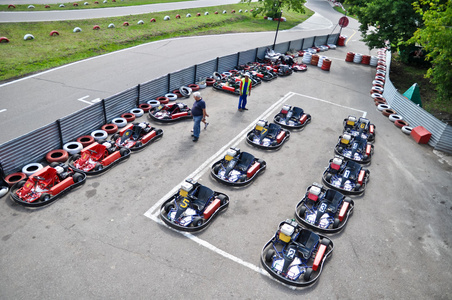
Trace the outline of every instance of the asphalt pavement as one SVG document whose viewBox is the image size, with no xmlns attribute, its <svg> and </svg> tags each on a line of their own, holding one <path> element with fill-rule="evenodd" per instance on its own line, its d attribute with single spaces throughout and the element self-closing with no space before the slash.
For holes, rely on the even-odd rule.
<svg viewBox="0 0 452 300">
<path fill-rule="evenodd" d="M 344 62 L 347 51 L 376 54 L 359 41 L 356 21 L 342 31 L 348 37 L 347 46 L 324 52 L 333 62 L 329 72 L 308 65 L 308 71 L 263 83 L 252 91 L 246 112 L 237 111 L 237 97 L 208 88 L 201 91 L 207 105 L 209 127 L 203 131 L 197 144 L 191 141 L 190 130 L 193 122 L 189 120 L 171 125 L 152 124 L 164 130 L 164 137 L 101 176 L 89 178 L 84 186 L 68 194 L 48 207 L 32 211 L 15 204 L 5 196 L 0 203 L 1 228 L 0 271 L 4 276 L 0 284 L 0 299 L 168 299 L 269 299 L 295 297 L 338 299 L 448 299 L 452 293 L 451 198 L 452 167 L 432 152 L 431 146 L 417 144 L 377 111 L 369 93 L 376 70 L 368 66 Z M 294 217 L 295 207 L 309 185 L 320 180 L 342 129 L 342 120 L 349 115 L 366 116 L 376 125 L 375 153 L 370 166 L 370 180 L 363 197 L 355 199 L 355 209 L 345 229 L 330 238 L 336 246 L 318 282 L 309 288 L 294 290 L 271 279 L 261 267 L 259 259 L 262 247 L 274 234 L 279 222 Z M 273 43 L 273 33 L 253 33 L 176 39 L 152 43 L 74 64 L 1 86 L 2 106 L 6 94 L 22 108 L 7 116 L 8 122 L 1 121 L 2 128 L 10 122 L 24 132 L 28 122 L 36 126 L 88 105 L 76 99 L 85 96 L 101 98 L 159 76 L 215 57 Z M 160 224 L 158 214 L 161 203 L 189 177 L 230 196 L 230 206 L 205 231 L 194 235 L 180 234 Z M 280 150 L 273 152 L 254 149 L 243 140 L 244 134 L 261 118 L 271 120 L 284 103 L 299 106 L 312 116 L 312 121 L 304 130 L 292 132 L 290 139 Z M 267 170 L 246 188 L 232 188 L 219 184 L 210 176 L 210 166 L 232 145 L 267 161 Z M 319 31 L 295 30 L 280 32 L 277 42 L 332 32 L 331 27 Z M 327 1 L 309 1 L 319 16 L 333 21 L 341 15 L 333 12 Z M 28 113 L 25 108 L 33 101 L 48 108 Z M 191 105 L 193 100 L 182 100 Z M 140 120 L 149 121 L 145 115 Z"/>
</svg>

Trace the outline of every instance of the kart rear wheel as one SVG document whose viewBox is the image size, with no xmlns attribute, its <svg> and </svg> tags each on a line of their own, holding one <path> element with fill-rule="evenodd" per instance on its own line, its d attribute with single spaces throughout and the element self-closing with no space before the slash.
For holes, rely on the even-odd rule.
<svg viewBox="0 0 452 300">
<path fill-rule="evenodd" d="M 218 173 L 220 169 L 220 165 L 219 164 L 215 166 L 214 166 L 213 170 L 215 174 L 219 174 Z"/>
<path fill-rule="evenodd" d="M 55 168 L 55 167 L 60 165 L 60 163 L 56 162 L 52 162 L 50 165 L 50 167 Z"/>
<path fill-rule="evenodd" d="M 241 182 L 245 182 L 247 179 L 247 175 L 246 174 L 242 174 L 239 178 L 239 180 L 237 181 Z"/>
<path fill-rule="evenodd" d="M 331 173 L 327 173 L 325 176 L 325 180 L 330 183 L 331 182 L 332 174 Z"/>
<path fill-rule="evenodd" d="M 337 218 L 335 218 L 333 224 L 333 228 L 338 228 L 339 224 L 340 224 L 340 220 Z"/>
<path fill-rule="evenodd" d="M 142 146 L 142 142 L 138 141 L 137 143 L 136 141 L 135 147 L 137 147 L 137 148 Z"/>
<path fill-rule="evenodd" d="M 120 151 L 120 155 L 123 156 L 127 155 L 128 152 L 126 148 L 121 148 Z"/>
<path fill-rule="evenodd" d="M 227 200 L 227 197 L 224 195 L 221 194 L 216 197 L 220 200 L 221 205 L 222 205 L 226 204 Z"/>
<path fill-rule="evenodd" d="M 81 155 L 80 154 L 76 154 L 72 156 L 72 161 L 74 162 L 78 160 L 79 158 L 80 160 Z"/>
<path fill-rule="evenodd" d="M 96 163 L 95 167 L 94 168 L 95 171 L 99 171 L 103 169 L 103 165 L 100 163 Z"/>
<path fill-rule="evenodd" d="M 80 173 L 76 173 L 72 176 L 75 183 L 77 183 L 82 181 L 84 176 Z"/>
<path fill-rule="evenodd" d="M 275 250 L 273 249 L 269 249 L 266 254 L 265 257 L 265 261 L 268 262 L 272 262 L 273 258 L 273 257 L 275 254 Z"/>
<path fill-rule="evenodd" d="M 321 242 L 321 244 L 326 246 L 327 248 L 329 246 L 331 241 L 327 238 L 323 238 Z"/>
<path fill-rule="evenodd" d="M 113 142 L 117 142 L 115 141 L 121 136 L 117 133 L 113 135 L 112 138 Z"/>
<path fill-rule="evenodd" d="M 25 185 L 26 181 L 27 180 L 21 180 L 23 181 L 19 181 L 17 184 L 16 188 L 19 189 L 23 187 Z"/>
<path fill-rule="evenodd" d="M 309 281 L 311 277 L 313 271 L 312 268 L 307 268 L 303 276 L 303 277 L 305 281 Z"/>
<path fill-rule="evenodd" d="M 361 187 L 361 184 L 356 184 L 355 188 L 354 189 L 355 191 L 359 191 Z"/>
<path fill-rule="evenodd" d="M 41 202 L 45 202 L 50 200 L 51 196 L 51 195 L 47 193 L 42 193 L 44 194 L 41 194 L 40 198 L 39 198 Z"/>
</svg>

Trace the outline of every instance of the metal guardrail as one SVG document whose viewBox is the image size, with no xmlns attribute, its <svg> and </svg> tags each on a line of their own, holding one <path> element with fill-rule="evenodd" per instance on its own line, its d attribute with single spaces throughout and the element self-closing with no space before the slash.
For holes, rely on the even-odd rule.
<svg viewBox="0 0 452 300">
<path fill-rule="evenodd" d="M 386 78 L 383 95 L 389 105 L 409 123 L 411 127 L 423 126 L 427 130 L 432 133 L 431 137 L 428 144 L 438 150 L 445 152 L 452 153 L 452 127 L 441 121 L 410 100 L 399 93 L 392 83 L 389 78 L 391 57 L 391 52 L 387 50 L 386 55 Z"/>
<path fill-rule="evenodd" d="M 23 166 L 32 162 L 42 162 L 49 151 L 62 148 L 65 143 L 72 141 L 81 136 L 89 134 L 93 131 L 100 128 L 105 124 L 136 107 L 140 104 L 164 95 L 184 85 L 195 83 L 201 77 L 210 77 L 216 71 L 221 73 L 229 70 L 238 65 L 254 61 L 258 58 L 263 59 L 266 50 L 270 45 L 221 57 L 193 66 L 180 70 L 141 84 L 107 98 L 101 101 L 31 132 L 0 145 L 0 166 L 7 175 L 20 170 Z M 274 48 L 276 52 L 284 53 L 291 49 L 304 49 L 329 43 L 336 44 L 339 34 L 317 36 L 276 44 Z"/>
</svg>

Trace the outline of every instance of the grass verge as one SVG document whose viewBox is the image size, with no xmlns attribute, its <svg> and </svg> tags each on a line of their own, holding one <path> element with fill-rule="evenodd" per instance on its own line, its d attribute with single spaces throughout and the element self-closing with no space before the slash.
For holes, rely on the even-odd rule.
<svg viewBox="0 0 452 300">
<path fill-rule="evenodd" d="M 244 12 L 249 6 L 245 4 L 238 4 L 204 8 L 190 9 L 111 18 L 52 22 L 22 23 L 0 23 L 0 36 L 8 37 L 10 43 L 0 43 L 0 82 L 13 79 L 87 58 L 154 41 L 171 38 L 185 36 L 232 33 L 230 32 L 247 32 L 270 31 L 276 30 L 277 22 L 265 20 L 260 16 L 255 18 L 249 13 Z M 288 21 L 280 23 L 280 30 L 290 29 L 308 18 L 314 12 L 308 11 L 304 14 L 288 11 L 283 14 Z M 36 39 L 26 41 L 22 38 L 27 34 L 32 34 Z M 72 32 L 75 27 L 80 27 L 83 31 L 76 33 Z M 50 36 L 50 32 L 54 30 L 58 31 L 59 35 Z M 162 20 L 168 14 L 172 19 L 168 21 Z M 98 25 L 101 29 L 93 30 L 93 25 Z M 143 20 L 144 24 L 138 26 L 138 20 Z M 116 28 L 108 28 L 109 24 L 114 24 Z M 156 18 L 156 22 L 150 22 L 151 18 Z M 130 26 L 123 26 L 124 22 L 128 22 Z M 181 19 L 176 19 L 177 14 L 181 15 Z M 186 17 L 187 13 L 192 14 L 190 18 Z M 205 11 L 209 11 L 209 15 L 204 15 Z M 237 13 L 242 8 L 243 13 Z M 220 14 L 213 14 L 216 10 Z M 198 11 L 202 15 L 197 17 Z M 222 15 L 223 10 L 228 12 Z M 234 9 L 236 13 L 231 13 Z"/>
</svg>

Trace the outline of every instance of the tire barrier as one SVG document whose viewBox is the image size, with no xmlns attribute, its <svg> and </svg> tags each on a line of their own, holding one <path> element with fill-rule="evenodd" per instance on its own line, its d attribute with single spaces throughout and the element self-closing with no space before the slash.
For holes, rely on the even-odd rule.
<svg viewBox="0 0 452 300">
<path fill-rule="evenodd" d="M 221 74 L 218 72 L 214 72 L 213 74 L 213 78 L 217 81 L 221 80 L 222 78 Z"/>
<path fill-rule="evenodd" d="M 62 8 L 66 6 L 64 4 L 60 4 L 59 7 Z"/>
<path fill-rule="evenodd" d="M 230 72 L 223 72 L 222 75 L 223 77 L 227 77 L 232 76 L 232 73 Z"/>
<path fill-rule="evenodd" d="M 144 23 L 144 21 L 142 20 L 140 20 L 136 23 L 139 25 L 143 25 Z"/>
<path fill-rule="evenodd" d="M 311 65 L 312 65 L 316 66 L 318 63 L 319 59 L 319 55 L 315 54 L 313 54 L 312 57 L 311 61 Z"/>
<path fill-rule="evenodd" d="M 160 102 L 159 101 L 154 99 L 155 100 L 150 100 L 146 103 L 149 104 L 151 107 L 152 108 L 160 106 Z"/>
<path fill-rule="evenodd" d="M 91 135 L 94 139 L 95 141 L 104 140 L 108 138 L 108 135 L 106 131 L 102 130 L 96 130 L 92 132 Z"/>
<path fill-rule="evenodd" d="M 34 38 L 35 37 L 31 34 L 27 34 L 24 36 L 24 40 L 33 40 Z"/>
<path fill-rule="evenodd" d="M 165 97 L 168 98 L 169 101 L 175 101 L 179 98 L 178 97 L 176 94 L 172 93 L 169 93 L 165 94 Z"/>
<path fill-rule="evenodd" d="M 385 76 L 386 74 L 386 72 L 382 70 L 377 70 L 376 75 L 381 76 Z"/>
<path fill-rule="evenodd" d="M 384 89 L 382 87 L 374 85 L 371 90 L 370 92 L 371 94 L 376 93 L 384 94 L 383 93 Z"/>
<path fill-rule="evenodd" d="M 34 5 L 30 5 L 26 8 L 31 9 L 35 9 L 35 6 Z"/>
<path fill-rule="evenodd" d="M 16 6 L 12 4 L 9 4 L 8 6 L 8 10 L 10 8 L 16 8 Z"/>
<path fill-rule="evenodd" d="M 390 116 L 388 117 L 391 122 L 394 122 L 398 120 L 403 120 L 403 117 L 401 115 L 395 114 L 390 114 L 392 115 L 388 115 Z"/>
<path fill-rule="evenodd" d="M 378 60 L 379 59 L 375 56 L 371 56 L 369 64 L 371 66 L 377 66 Z"/>
<path fill-rule="evenodd" d="M 136 116 L 132 113 L 125 113 L 120 116 L 125 119 L 126 119 L 127 122 L 131 122 L 135 120 Z"/>
<path fill-rule="evenodd" d="M 78 3 L 73 3 L 74 8 L 76 5 L 78 8 Z"/>
<path fill-rule="evenodd" d="M 358 64 L 361 63 L 362 59 L 362 54 L 358 53 L 357 52 L 354 56 L 353 62 Z"/>
<path fill-rule="evenodd" d="M 405 126 L 409 126 L 408 122 L 407 122 L 404 120 L 395 120 L 394 123 L 395 126 L 399 128 L 401 128 Z"/>
<path fill-rule="evenodd" d="M 410 135 L 412 130 L 413 130 L 413 127 L 407 126 L 403 126 L 401 129 L 403 133 L 408 134 L 406 135 Z"/>
<path fill-rule="evenodd" d="M 303 56 L 302 62 L 305 64 L 310 64 L 312 59 L 312 53 L 310 52 L 305 52 Z"/>
<path fill-rule="evenodd" d="M 210 77 L 206 78 L 206 85 L 209 86 L 213 86 L 213 84 L 217 81 L 213 78 Z"/>
<path fill-rule="evenodd" d="M 69 157 L 69 155 L 67 151 L 63 149 L 56 149 L 58 150 L 53 150 L 47 153 L 46 157 L 45 158 L 46 160 L 49 164 L 53 162 L 59 162 L 63 163 L 66 162 Z"/>
<path fill-rule="evenodd" d="M 191 92 L 198 91 L 200 89 L 199 85 L 195 84 L 189 84 L 188 87 L 193 91 Z"/>
<path fill-rule="evenodd" d="M 151 18 L 150 21 L 151 22 L 156 22 L 156 19 L 155 18 Z"/>
<path fill-rule="evenodd" d="M 45 8 L 50 8 L 50 5 L 45 5 Z"/>
<path fill-rule="evenodd" d="M 130 25 L 127 21 L 123 23 L 123 26 L 129 26 Z"/>
<path fill-rule="evenodd" d="M 63 145 L 63 149 L 69 153 L 71 155 L 77 154 L 80 153 L 83 148 L 83 145 L 79 142 L 70 142 Z"/>
<path fill-rule="evenodd" d="M 202 15 L 199 13 L 197 13 L 196 16 L 199 17 Z"/>
<path fill-rule="evenodd" d="M 366 65 L 370 65 L 370 56 L 368 55 L 364 55 L 363 54 L 361 63 Z"/>
<path fill-rule="evenodd" d="M 13 173 L 5 177 L 5 181 L 8 183 L 9 187 L 11 187 L 16 183 L 20 181 L 25 180 L 27 177 L 27 175 L 22 172 L 15 172 L 17 173 Z"/>
<path fill-rule="evenodd" d="M 178 13 L 175 17 L 176 19 L 180 19 L 181 17 Z"/>
<path fill-rule="evenodd" d="M 173 90 L 172 93 L 176 95 L 177 95 L 178 98 L 182 98 L 184 96 L 180 93 L 179 89 L 175 89 L 177 90 Z"/>
<path fill-rule="evenodd" d="M 185 98 L 189 98 L 192 92 L 192 89 L 186 86 L 182 86 L 179 90 L 183 97 L 184 96 Z"/>
<path fill-rule="evenodd" d="M 73 30 L 74 33 L 81 32 L 82 32 L 82 29 L 79 27 L 75 27 Z"/>
<path fill-rule="evenodd" d="M 380 75 L 376 75 L 375 78 L 375 80 L 378 80 L 384 83 L 385 83 L 385 77 Z"/>
<path fill-rule="evenodd" d="M 94 25 L 93 28 L 93 30 L 99 30 L 100 28 L 100 26 L 98 25 Z"/>
<path fill-rule="evenodd" d="M 346 62 L 353 62 L 355 54 L 352 52 L 348 52 L 345 59 Z"/>
<path fill-rule="evenodd" d="M 187 13 L 189 14 L 186 14 L 187 19 L 188 18 L 191 17 L 191 14 Z"/>
<path fill-rule="evenodd" d="M 108 28 L 115 28 L 115 25 L 112 23 L 111 22 L 108 26 Z"/>
<path fill-rule="evenodd" d="M 170 20 L 170 17 L 169 16 L 166 16 L 162 19 L 166 21 Z"/>
<path fill-rule="evenodd" d="M 8 43 L 9 41 L 10 40 L 6 37 L 0 37 L 0 43 Z"/>
<path fill-rule="evenodd" d="M 378 105 L 377 108 L 379 111 L 383 111 L 385 109 L 390 109 L 390 106 L 386 104 L 381 104 L 383 105 Z"/>
<path fill-rule="evenodd" d="M 345 44 L 347 36 L 339 36 L 337 44 L 337 46 L 345 46 Z"/>
<path fill-rule="evenodd" d="M 374 102 L 376 106 L 380 105 L 381 104 L 386 104 L 386 101 L 384 100 L 379 100 L 380 99 L 382 98 L 378 97 L 379 98 L 377 101 L 377 98 L 374 99 Z"/>
<path fill-rule="evenodd" d="M 134 109 L 130 110 L 130 113 L 134 114 L 136 118 L 138 118 L 142 116 L 143 116 L 144 112 L 145 111 L 140 108 L 132 108 Z"/>
<path fill-rule="evenodd" d="M 381 93 L 371 93 L 371 97 L 374 99 L 378 97 L 383 97 Z"/>
<path fill-rule="evenodd" d="M 325 71 L 330 71 L 330 69 L 332 61 L 329 59 L 327 58 L 323 60 L 323 63 L 321 69 Z"/>
<path fill-rule="evenodd" d="M 222 13 L 225 14 L 228 12 L 225 10 L 224 9 Z"/>
<path fill-rule="evenodd" d="M 161 103 L 159 104 L 167 104 L 169 103 L 169 99 L 167 97 L 163 96 L 159 97 L 158 97 L 155 99 Z"/>
<path fill-rule="evenodd" d="M 382 114 L 387 117 L 388 117 L 393 114 L 397 114 L 395 113 L 397 112 L 392 109 L 384 109 L 383 111 L 382 109 Z"/>
<path fill-rule="evenodd" d="M 140 108 L 146 113 L 152 108 L 150 104 L 146 103 L 143 103 L 138 106 Z"/>
<path fill-rule="evenodd" d="M 374 86 L 379 86 L 383 88 L 384 88 L 384 82 L 380 80 L 375 79 L 372 83 Z"/>
<path fill-rule="evenodd" d="M 209 15 L 209 12 L 205 12 L 204 14 L 205 16 Z"/>
<path fill-rule="evenodd" d="M 55 30 L 51 31 L 49 35 L 52 36 L 56 36 L 54 35 L 59 36 L 59 32 Z"/>
<path fill-rule="evenodd" d="M 126 126 L 127 124 L 127 120 L 125 118 L 119 117 L 121 118 L 116 118 L 112 119 L 112 123 L 118 126 L 118 128 L 121 128 Z"/>
<path fill-rule="evenodd" d="M 22 173 L 23 173 L 29 177 L 39 170 L 43 168 L 43 165 L 39 163 L 32 163 L 25 165 L 22 169 Z"/>
<path fill-rule="evenodd" d="M 323 64 L 324 59 L 328 59 L 327 58 L 326 56 L 320 56 L 317 64 L 317 67 L 321 68 Z"/>
<path fill-rule="evenodd" d="M 84 5 L 89 5 L 89 3 L 88 2 L 84 2 Z"/>
<path fill-rule="evenodd" d="M 218 11 L 215 11 L 214 14 L 218 14 Z"/>
</svg>

